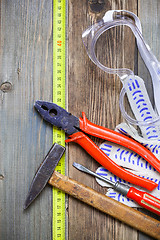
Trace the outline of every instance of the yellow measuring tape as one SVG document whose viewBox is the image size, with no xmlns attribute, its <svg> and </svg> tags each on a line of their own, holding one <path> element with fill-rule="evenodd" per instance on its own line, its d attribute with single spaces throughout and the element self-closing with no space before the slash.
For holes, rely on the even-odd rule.
<svg viewBox="0 0 160 240">
<path fill-rule="evenodd" d="M 66 48 L 65 44 L 66 32 L 66 0 L 53 0 L 53 102 L 64 108 L 65 108 L 65 77 L 66 79 L 65 72 L 65 56 Z M 53 187 L 53 223 L 52 240 L 65 240 L 65 194 L 61 191 Z M 53 141 L 65 147 L 65 135 L 64 131 L 59 130 L 54 127 L 53 130 Z M 59 172 L 65 176 L 65 156 L 63 156 L 55 170 Z"/>
</svg>

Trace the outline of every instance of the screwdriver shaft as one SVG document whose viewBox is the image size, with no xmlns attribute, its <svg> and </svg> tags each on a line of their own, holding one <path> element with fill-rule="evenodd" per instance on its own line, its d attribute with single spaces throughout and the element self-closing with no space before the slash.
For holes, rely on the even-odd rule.
<svg viewBox="0 0 160 240">
<path fill-rule="evenodd" d="M 74 162 L 73 165 L 74 167 L 81 171 L 89 174 L 97 178 L 101 179 L 101 180 L 106 182 L 113 186 L 114 187 L 115 187 L 115 183 L 112 181 L 102 176 L 97 174 L 98 173 L 95 173 L 92 171 L 88 169 L 82 165 Z"/>
</svg>

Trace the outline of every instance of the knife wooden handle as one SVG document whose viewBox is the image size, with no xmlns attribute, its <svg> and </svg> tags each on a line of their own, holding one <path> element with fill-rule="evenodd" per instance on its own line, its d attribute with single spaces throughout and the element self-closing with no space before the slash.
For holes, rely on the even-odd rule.
<svg viewBox="0 0 160 240">
<path fill-rule="evenodd" d="M 66 176 L 62 175 L 55 171 L 52 176 L 48 182 L 51 185 L 57 188 L 87 204 L 107 214 L 140 231 L 152 237 L 160 240 L 160 221 L 159 221 L 144 214 L 112 199 L 103 194 L 96 191 L 91 188 L 84 185 Z"/>
</svg>

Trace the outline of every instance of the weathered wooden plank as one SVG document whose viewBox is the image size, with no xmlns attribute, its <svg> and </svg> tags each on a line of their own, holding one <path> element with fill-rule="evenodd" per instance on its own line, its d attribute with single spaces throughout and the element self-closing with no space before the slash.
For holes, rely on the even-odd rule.
<svg viewBox="0 0 160 240">
<path fill-rule="evenodd" d="M 42 194 L 28 210 L 23 211 L 23 207 L 25 199 L 29 186 L 37 168 L 52 144 L 52 132 L 51 128 L 47 126 L 35 112 L 33 107 L 35 100 L 42 99 L 52 101 L 52 1 L 25 1 L 21 0 L 9 1 L 2 0 L 0 3 L 1 8 L 0 43 L 0 85 L 9 82 L 12 86 L 11 91 L 3 92 L 5 85 L 1 85 L 0 98 L 0 159 L 0 172 L 4 177 L 0 182 L 0 190 L 1 194 L 0 201 L 0 239 L 6 240 L 18 239 L 16 240 L 29 239 L 51 239 L 51 221 L 52 217 L 51 204 L 51 188 L 46 188 Z"/>
<path fill-rule="evenodd" d="M 148 44 L 152 50 L 152 51 L 156 56 L 158 60 L 160 60 L 159 56 L 160 50 L 160 38 L 159 40 L 160 31 L 159 27 L 160 21 L 159 15 L 160 7 L 160 2 L 157 0 L 156 1 L 150 0 L 144 1 L 146 0 L 139 0 L 138 9 L 138 15 L 140 19 L 142 26 L 143 37 Z M 138 75 L 144 79 L 147 90 L 154 107 L 153 94 L 152 85 L 152 81 L 149 73 L 140 56 L 139 55 L 138 62 Z M 139 235 L 139 240 L 151 240 L 151 238 L 141 233 Z M 156 216 L 151 213 L 149 214 L 154 217 Z M 160 217 L 155 217 L 160 221 Z M 145 212 L 144 209 L 143 212 Z"/>
<path fill-rule="evenodd" d="M 33 176 L 40 163 L 52 144 L 52 135 L 51 126 L 44 124 L 33 108 L 34 100 L 41 99 L 52 101 L 52 1 L 27 1 L 22 0 L 10 1 L 0 0 L 0 7 L 0 97 L 0 151 L 1 155 L 0 168 L 0 239 L 12 239 L 16 240 L 27 239 L 52 239 L 51 232 L 52 210 L 52 195 L 51 190 L 48 186 L 36 201 L 25 213 L 23 210 L 23 206 L 26 195 Z M 159 34 L 158 23 L 159 1 L 148 0 L 130 1 L 105 1 L 105 5 L 100 14 L 94 13 L 94 6 L 89 5 L 89 1 L 75 1 L 69 0 L 69 17 L 68 36 L 69 40 L 68 53 L 69 104 L 69 111 L 78 116 L 84 111 L 89 119 L 98 124 L 114 129 L 116 125 L 122 121 L 118 103 L 121 84 L 117 77 L 105 73 L 98 69 L 89 59 L 82 43 L 81 32 L 103 15 L 106 10 L 113 9 L 126 9 L 137 13 L 137 8 L 142 23 L 144 36 L 156 55 L 159 56 Z M 106 215 L 70 197 L 68 211 L 69 221 L 68 225 L 69 229 L 68 239 L 123 239 L 150 239 L 142 234 L 138 235 L 134 229 L 130 228 Z M 138 67 L 134 59 L 135 55 L 134 38 L 129 29 L 116 28 L 116 30 L 112 30 L 100 39 L 97 51 L 100 59 L 114 67 L 121 66 L 133 69 Z M 78 145 L 70 143 L 68 148 L 69 158 L 69 176 L 101 192 L 106 192 L 95 181 L 92 177 L 78 172 L 72 166 L 73 161 L 80 162 L 95 171 L 99 165 L 91 158 Z M 139 61 L 138 68 L 138 74 L 143 77 L 143 75 L 149 84 L 149 75 Z M 98 145 L 101 140 L 94 139 Z M 106 46 L 111 46 L 110 50 Z"/>
<path fill-rule="evenodd" d="M 105 1 L 105 8 L 102 14 L 96 14 L 91 11 L 87 2 L 81 1 L 76 2 L 71 0 L 69 2 L 69 44 L 68 48 L 69 60 L 69 110 L 74 114 L 80 116 L 82 111 L 84 111 L 89 119 L 95 123 L 114 129 L 116 125 L 122 121 L 122 117 L 119 108 L 119 95 L 121 87 L 120 81 L 117 77 L 105 73 L 99 69 L 90 61 L 82 42 L 82 32 L 98 18 L 102 16 L 105 11 L 112 9 L 126 9 L 136 13 L 137 9 L 137 1 Z M 69 239 L 137 239 L 137 233 L 136 231 L 97 211 L 69 197 Z M 134 43 L 134 39 L 131 31 L 127 29 L 117 28 L 116 30 L 112 30 L 99 40 L 100 42 L 97 51 L 101 60 L 104 61 L 114 67 L 128 67 L 134 70 L 134 54 L 135 50 Z M 69 175 L 73 178 L 101 192 L 105 192 L 107 190 L 101 188 L 92 177 L 83 174 L 78 172 L 72 166 L 73 161 L 79 162 L 95 171 L 99 165 L 82 149 L 77 145 L 70 143 L 69 148 Z M 96 143 L 99 145 L 100 141 L 96 139 Z M 108 50 L 107 46 L 111 46 Z"/>
<path fill-rule="evenodd" d="M 158 59 L 159 61 L 160 44 L 159 35 L 159 31 L 160 31 L 158 26 L 160 21 L 158 13 L 160 8 L 160 2 L 158 1 L 146 0 L 148 1 L 139 0 L 138 14 L 141 21 L 142 26 L 143 36 L 146 42 L 150 47 L 152 51 L 156 56 Z M 150 75 L 141 58 L 139 56 L 138 63 L 138 70 L 139 76 L 143 76 L 142 77 L 147 84 L 146 85 L 148 92 L 151 96 L 151 100 L 153 101 L 152 83 L 151 80 Z"/>
</svg>

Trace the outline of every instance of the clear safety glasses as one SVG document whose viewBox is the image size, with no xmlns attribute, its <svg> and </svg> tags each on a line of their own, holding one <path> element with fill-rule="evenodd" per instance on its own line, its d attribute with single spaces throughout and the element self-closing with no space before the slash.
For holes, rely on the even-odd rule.
<svg viewBox="0 0 160 240">
<path fill-rule="evenodd" d="M 86 48 L 88 55 L 93 62 L 100 68 L 104 71 L 110 74 L 117 74 L 119 77 L 123 85 L 120 95 L 120 108 L 123 116 L 131 125 L 145 126 L 158 124 L 160 127 L 160 64 L 154 55 L 151 51 L 149 46 L 145 42 L 142 35 L 142 30 L 140 21 L 138 17 L 133 13 L 128 11 L 122 10 L 110 10 L 104 15 L 103 19 L 91 26 L 83 32 L 82 36 L 83 42 Z M 156 110 L 153 109 L 146 91 L 145 85 L 142 79 L 134 74 L 132 70 L 125 68 L 119 68 L 115 69 L 105 66 L 97 59 L 95 51 L 96 42 L 103 33 L 112 28 L 120 25 L 124 25 L 129 27 L 132 31 L 136 39 L 138 49 L 144 62 L 150 73 L 152 80 Z M 125 110 L 123 102 L 126 93 L 133 111 L 134 111 L 135 119 L 130 117 Z"/>
</svg>

